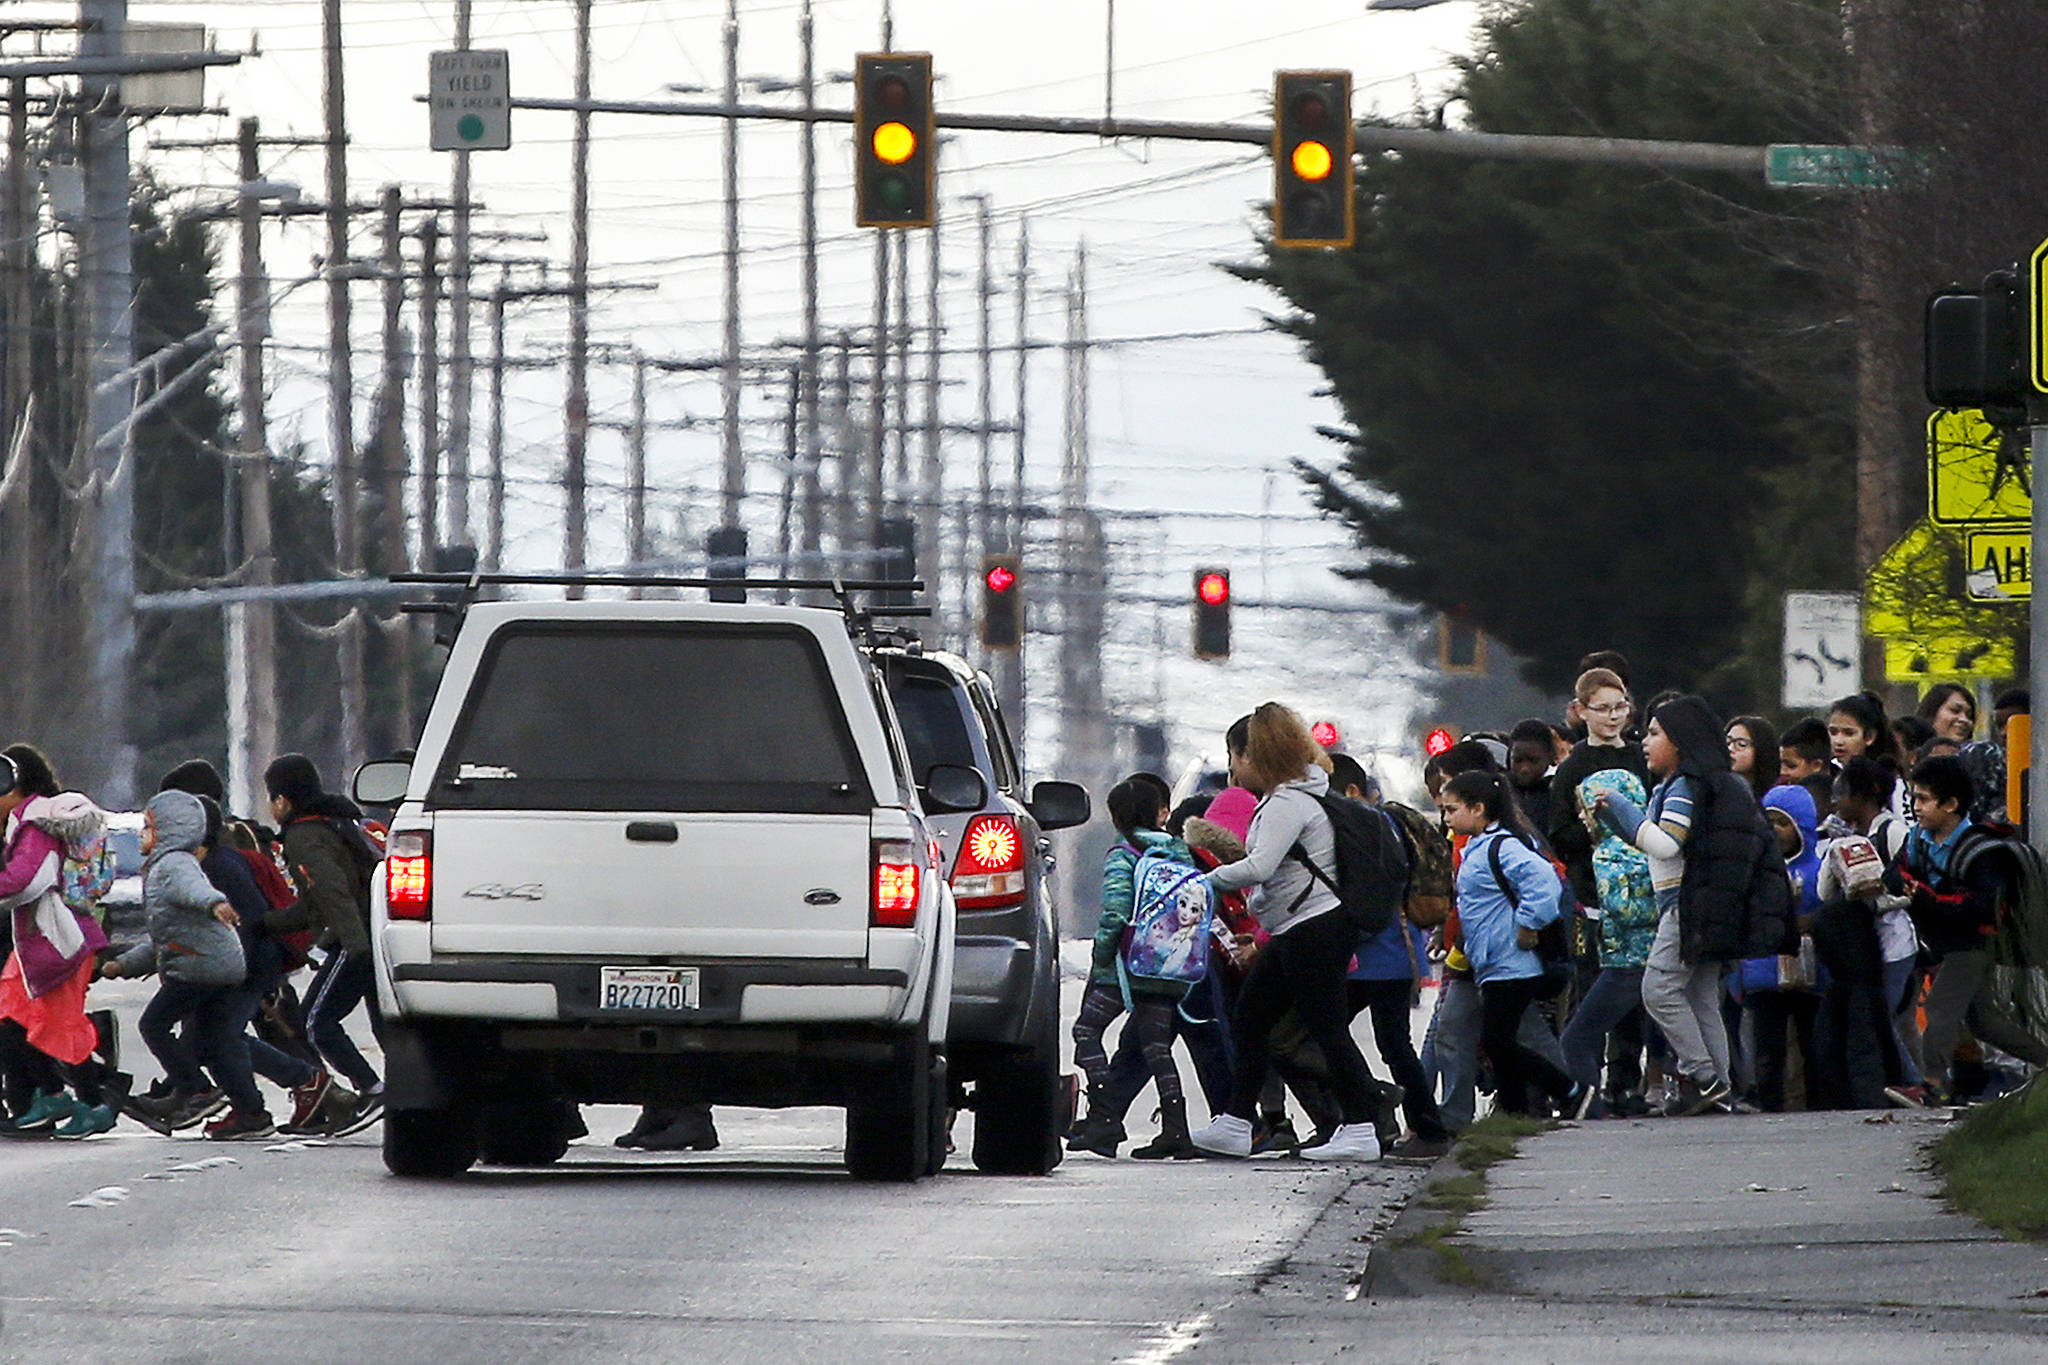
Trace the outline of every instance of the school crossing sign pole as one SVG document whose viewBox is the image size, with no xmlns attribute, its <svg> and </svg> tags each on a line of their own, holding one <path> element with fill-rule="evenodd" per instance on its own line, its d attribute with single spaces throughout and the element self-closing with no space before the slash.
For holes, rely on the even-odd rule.
<svg viewBox="0 0 2048 1365">
<path fill-rule="evenodd" d="M 2048 240 L 2044 240 L 2031 254 L 2029 277 L 2029 364 L 2030 392 L 2027 405 L 2031 432 L 2030 487 L 2038 487 L 2044 471 L 2048 471 Z M 2048 725 L 2033 727 L 2030 736 L 2030 793 L 2026 836 L 2036 849 L 2048 849 Z M 2034 696 L 2048 696 L 2048 595 L 2034 594 L 2029 599 L 2030 656 L 2029 683 Z M 2048 545 L 2048 499 L 2032 499 L 2030 562 L 2038 559 Z"/>
</svg>

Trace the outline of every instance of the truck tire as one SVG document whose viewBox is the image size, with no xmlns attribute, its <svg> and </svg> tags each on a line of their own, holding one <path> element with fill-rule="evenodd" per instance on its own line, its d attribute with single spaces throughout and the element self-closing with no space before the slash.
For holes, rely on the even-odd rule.
<svg viewBox="0 0 2048 1365">
<path fill-rule="evenodd" d="M 466 1108 L 388 1110 L 383 1117 L 383 1157 L 387 1170 L 395 1176 L 410 1178 L 447 1178 L 463 1174 L 479 1159 L 479 1134 L 474 1112 Z"/>
<path fill-rule="evenodd" d="M 565 1154 L 572 1137 L 585 1130 L 574 1106 L 559 1101 L 536 1104 L 486 1104 L 480 1119 L 480 1160 L 485 1164 L 511 1166 L 539 1166 L 553 1164 Z"/>
<path fill-rule="evenodd" d="M 935 1097 L 932 1086 L 933 1056 L 929 1042 L 922 1033 L 893 1047 L 892 1060 L 878 1067 L 848 1104 L 844 1161 L 849 1172 L 859 1180 L 912 1182 L 928 1173 L 934 1122 L 932 1114 L 934 1104 L 944 1104 L 943 1086 Z"/>
<path fill-rule="evenodd" d="M 1064 1154 L 1061 1138 L 1063 1104 L 1057 1014 L 1046 1007 L 1033 1046 L 990 1059 L 975 1090 L 975 1123 L 972 1156 L 975 1166 L 984 1172 L 1015 1175 L 1046 1175 L 1058 1166 Z"/>
</svg>

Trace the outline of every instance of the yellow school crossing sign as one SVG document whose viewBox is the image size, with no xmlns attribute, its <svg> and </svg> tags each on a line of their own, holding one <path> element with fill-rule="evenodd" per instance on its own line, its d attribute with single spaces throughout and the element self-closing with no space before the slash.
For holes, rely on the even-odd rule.
<svg viewBox="0 0 2048 1365">
<path fill-rule="evenodd" d="M 2003 432 L 1991 426 L 1978 409 L 1937 411 L 1928 422 L 1929 478 L 1929 517 L 1936 525 L 1966 527 L 2029 522 L 2032 515 L 2027 434 L 2017 428 Z"/>
<path fill-rule="evenodd" d="M 2017 525 L 2007 528 L 1971 528 L 1966 533 L 1965 580 L 1969 595 L 1974 599 L 1990 601 L 2024 600 L 2031 597 L 2030 562 L 2032 535 L 2030 526 Z"/>
<path fill-rule="evenodd" d="M 1972 546 L 1973 531 L 1939 526 L 1924 518 L 1885 553 L 1867 575 L 1864 596 L 1864 630 L 1883 641 L 1886 679 L 1896 682 L 2012 677 L 2017 669 L 2016 641 L 2027 629 L 2026 613 L 2008 605 L 2025 591 L 2027 561 L 2013 553 L 2021 547 L 2000 537 L 2017 533 L 1979 528 L 1984 544 Z M 1980 596 L 1974 589 L 1981 580 L 1989 589 Z"/>
</svg>

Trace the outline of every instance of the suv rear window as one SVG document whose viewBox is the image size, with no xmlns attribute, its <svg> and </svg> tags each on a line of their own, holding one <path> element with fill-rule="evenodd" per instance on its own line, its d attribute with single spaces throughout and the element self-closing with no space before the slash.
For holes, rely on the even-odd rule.
<svg viewBox="0 0 2048 1365">
<path fill-rule="evenodd" d="M 933 766 L 944 764 L 980 768 L 957 691 L 950 681 L 896 670 L 891 678 L 890 693 L 910 756 L 914 777 L 920 784 Z"/>
<path fill-rule="evenodd" d="M 810 634 L 795 628 L 629 624 L 511 627 L 492 640 L 436 782 L 433 801 L 454 808 L 696 812 L 851 813 L 872 807 L 868 785 L 822 654 Z"/>
</svg>

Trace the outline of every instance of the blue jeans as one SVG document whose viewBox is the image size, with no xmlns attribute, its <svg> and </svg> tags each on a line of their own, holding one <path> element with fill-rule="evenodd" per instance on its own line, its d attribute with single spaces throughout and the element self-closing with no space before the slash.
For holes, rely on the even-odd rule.
<svg viewBox="0 0 2048 1365">
<path fill-rule="evenodd" d="M 259 1037 L 244 1032 L 250 1070 L 282 1087 L 293 1088 L 310 1082 L 317 1074 L 314 1068 L 301 1059 L 281 1051 Z M 251 981 L 231 990 L 232 1008 L 245 1030 L 256 1017 L 264 999 L 274 987 L 268 983 Z"/>
<path fill-rule="evenodd" d="M 1571 1017 L 1559 1041 L 1568 1073 L 1577 1083 L 1599 1088 L 1608 1034 L 1641 1003 L 1642 968 L 1602 968 Z"/>
<path fill-rule="evenodd" d="M 1471 978 L 1451 976 L 1446 978 L 1424 1044 L 1421 1061 L 1425 1073 L 1438 1085 L 1439 1109 L 1445 1126 L 1455 1134 L 1471 1124 L 1476 1112 L 1477 1053 L 1480 1037 L 1482 1006 L 1479 988 Z M 1527 1008 L 1519 1021 L 1517 1039 L 1520 1045 L 1559 1070 L 1566 1070 L 1559 1042 L 1539 1008 Z"/>
<path fill-rule="evenodd" d="M 173 1086 L 190 1094 L 207 1088 L 202 1063 L 239 1113 L 260 1113 L 265 1107 L 250 1072 L 248 1052 L 242 1032 L 247 1020 L 236 1013 L 236 988 L 224 986 L 205 986 L 165 978 L 140 1018 L 138 1030 Z"/>
</svg>

